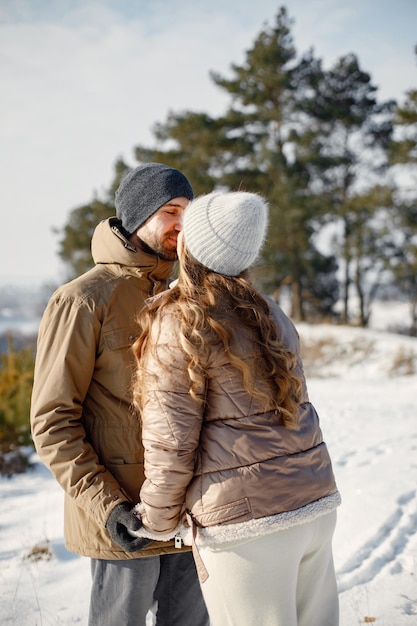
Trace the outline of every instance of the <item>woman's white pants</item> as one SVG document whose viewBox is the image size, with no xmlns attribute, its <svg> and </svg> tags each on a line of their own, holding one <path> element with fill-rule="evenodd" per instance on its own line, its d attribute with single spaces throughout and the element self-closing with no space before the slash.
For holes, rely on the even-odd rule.
<svg viewBox="0 0 417 626">
<path fill-rule="evenodd" d="M 338 598 L 332 551 L 332 538 L 336 521 L 336 511 L 312 521 L 244 542 L 238 542 L 216 549 L 199 546 L 200 554 L 210 576 L 201 586 L 209 614 L 211 626 L 337 626 L 339 622 Z"/>
</svg>

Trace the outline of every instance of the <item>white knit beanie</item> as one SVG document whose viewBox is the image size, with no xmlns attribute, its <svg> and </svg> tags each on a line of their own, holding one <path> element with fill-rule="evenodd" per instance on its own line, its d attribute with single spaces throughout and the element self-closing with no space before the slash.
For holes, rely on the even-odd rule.
<svg viewBox="0 0 417 626">
<path fill-rule="evenodd" d="M 259 195 L 247 192 L 233 192 L 221 193 L 216 192 L 198 197 L 189 204 L 184 213 L 183 224 L 183 235 L 185 243 L 192 256 L 203 265 L 215 272 L 231 276 L 237 276 L 251 265 L 257 257 L 265 239 L 268 219 L 268 205 Z"/>
</svg>

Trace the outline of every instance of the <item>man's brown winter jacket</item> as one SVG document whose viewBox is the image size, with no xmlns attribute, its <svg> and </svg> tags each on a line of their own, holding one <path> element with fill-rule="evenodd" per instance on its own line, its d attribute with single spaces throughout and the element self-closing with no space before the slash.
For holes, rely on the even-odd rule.
<svg viewBox="0 0 417 626">
<path fill-rule="evenodd" d="M 174 264 L 137 250 L 120 234 L 115 218 L 99 223 L 93 237 L 91 249 L 96 266 L 85 274 L 58 289 L 52 296 L 43 316 L 39 332 L 31 410 L 32 433 L 36 449 L 41 459 L 50 469 L 65 492 L 65 539 L 68 550 L 91 558 L 124 559 L 174 551 L 173 544 L 155 542 L 139 553 L 125 553 L 111 541 L 105 526 L 109 514 L 116 505 L 127 500 L 137 503 L 143 478 L 143 453 L 139 420 L 131 409 L 131 377 L 133 369 L 133 355 L 130 348 L 138 333 L 136 317 L 143 307 L 146 298 L 165 289 Z"/>
</svg>

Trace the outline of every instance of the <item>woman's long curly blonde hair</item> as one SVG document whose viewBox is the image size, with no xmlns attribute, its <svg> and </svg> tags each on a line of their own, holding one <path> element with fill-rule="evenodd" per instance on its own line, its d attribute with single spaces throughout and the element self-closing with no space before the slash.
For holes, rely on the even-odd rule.
<svg viewBox="0 0 417 626">
<path fill-rule="evenodd" d="M 153 302 L 139 320 L 142 331 L 133 348 L 137 361 L 136 375 L 134 385 L 134 402 L 139 411 L 143 402 L 142 391 L 147 373 L 142 364 L 148 352 L 152 350 L 151 329 L 154 322 L 167 307 L 175 312 L 178 319 L 178 335 L 181 348 L 187 358 L 187 368 L 190 382 L 189 393 L 193 398 L 197 398 L 197 392 L 205 387 L 205 365 L 210 347 L 209 337 L 220 342 L 231 363 L 241 372 L 246 392 L 264 403 L 269 410 L 271 406 L 283 424 L 289 428 L 297 428 L 297 417 L 301 396 L 301 381 L 296 372 L 297 357 L 284 347 L 278 336 L 276 325 L 271 317 L 268 304 L 249 282 L 246 271 L 235 278 L 213 272 L 194 259 L 183 244 L 179 249 L 180 273 L 176 286 L 168 290 Z M 235 327 L 244 328 L 252 337 L 257 350 L 256 369 L 256 378 L 259 384 L 260 375 L 266 384 L 261 388 L 255 384 L 255 373 L 248 363 L 231 350 Z"/>
</svg>

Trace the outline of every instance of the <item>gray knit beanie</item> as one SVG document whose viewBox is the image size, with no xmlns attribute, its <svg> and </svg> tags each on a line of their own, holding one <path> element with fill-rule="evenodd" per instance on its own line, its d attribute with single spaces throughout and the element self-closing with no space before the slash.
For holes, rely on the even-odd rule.
<svg viewBox="0 0 417 626">
<path fill-rule="evenodd" d="M 191 184 L 182 172 L 166 165 L 158 163 L 148 163 L 139 166 L 128 173 L 122 181 L 115 195 L 116 216 L 121 220 L 124 231 L 129 236 L 134 232 L 151 216 L 162 206 L 176 197 L 185 197 L 192 200 L 194 196 Z"/>
<path fill-rule="evenodd" d="M 265 238 L 268 220 L 268 205 L 259 195 L 247 192 L 237 192 L 215 193 L 201 196 L 192 201 L 185 210 L 183 220 L 183 235 L 186 246 L 193 257 L 203 265 L 215 272 L 231 276 L 237 276 L 254 262 L 259 253 Z"/>
</svg>

